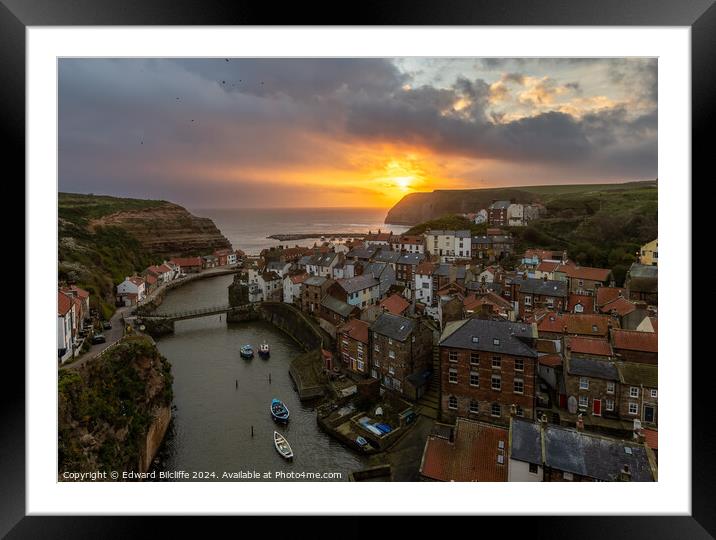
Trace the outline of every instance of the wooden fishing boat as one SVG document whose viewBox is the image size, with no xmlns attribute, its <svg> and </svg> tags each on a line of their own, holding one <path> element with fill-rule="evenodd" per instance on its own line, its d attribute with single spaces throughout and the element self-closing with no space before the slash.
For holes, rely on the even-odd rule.
<svg viewBox="0 0 716 540">
<path fill-rule="evenodd" d="M 287 423 L 289 419 L 289 411 L 285 404 L 281 401 L 277 399 L 273 399 L 271 403 L 270 410 L 271 415 L 275 422 Z"/>
<path fill-rule="evenodd" d="M 293 452 L 290 445 L 285 437 L 281 434 L 275 431 L 274 432 L 274 444 L 276 449 L 281 456 L 290 461 L 293 457 Z"/>
</svg>

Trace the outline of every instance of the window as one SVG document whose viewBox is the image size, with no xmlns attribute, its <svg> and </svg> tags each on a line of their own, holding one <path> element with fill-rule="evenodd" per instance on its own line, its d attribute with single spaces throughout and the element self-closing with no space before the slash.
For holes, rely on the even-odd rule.
<svg viewBox="0 0 716 540">
<path fill-rule="evenodd" d="M 472 336 L 472 343 L 477 343 L 475 344 L 479 343 L 479 336 Z"/>
<path fill-rule="evenodd" d="M 397 390 L 401 391 L 401 384 L 400 380 L 394 378 L 393 381 L 393 388 Z"/>
<path fill-rule="evenodd" d="M 578 284 L 581 288 L 584 284 L 584 281 L 582 280 L 578 280 Z"/>
<path fill-rule="evenodd" d="M 612 399 L 606 399 L 605 402 L 605 407 L 606 411 L 614 411 L 614 400 Z"/>
<path fill-rule="evenodd" d="M 520 405 L 516 405 L 516 410 L 515 412 L 516 416 L 522 417 L 524 416 L 524 412 L 521 406 Z"/>
<path fill-rule="evenodd" d="M 598 327 L 596 325 L 592 325 L 592 332 L 594 333 L 598 332 Z"/>
<path fill-rule="evenodd" d="M 394 375 L 394 367 L 392 366 L 390 366 L 388 372 L 392 375 Z"/>
<path fill-rule="evenodd" d="M 634 398 L 638 398 L 639 396 L 639 388 L 637 387 L 632 387 L 634 386 L 630 387 L 630 391 L 629 393 L 630 397 Z"/>
<path fill-rule="evenodd" d="M 388 356 L 392 359 L 396 358 L 395 357 L 395 352 L 391 350 L 390 352 L 389 350 Z"/>
<path fill-rule="evenodd" d="M 498 346 L 500 345 L 500 340 L 498 338 L 494 338 L 493 341 L 493 345 Z"/>
<path fill-rule="evenodd" d="M 501 415 L 501 405 L 498 403 L 493 403 L 491 406 L 491 415 L 495 417 L 500 417 Z"/>
<path fill-rule="evenodd" d="M 458 353 L 455 351 L 449 351 L 449 361 L 452 362 L 457 362 L 458 358 Z"/>
<path fill-rule="evenodd" d="M 378 344 L 375 344 L 374 348 L 375 352 L 380 352 L 380 349 Z"/>
<path fill-rule="evenodd" d="M 533 474 L 538 474 L 538 465 L 536 464 L 530 463 L 529 466 L 529 472 Z"/>
<path fill-rule="evenodd" d="M 522 359 L 515 359 L 514 364 L 516 372 L 517 371 L 524 371 L 524 360 Z"/>
<path fill-rule="evenodd" d="M 563 479 L 566 481 L 573 481 L 573 474 L 565 471 L 564 473 L 563 471 Z"/>
<path fill-rule="evenodd" d="M 501 389 L 501 377 L 498 375 L 492 375 L 491 382 L 491 386 L 492 390 L 500 391 Z"/>
<path fill-rule="evenodd" d="M 472 386 L 479 387 L 479 374 L 476 372 L 471 372 L 470 375 L 470 385 Z"/>
<path fill-rule="evenodd" d="M 479 403 L 475 400 L 471 400 L 470 403 L 469 408 L 469 412 L 475 414 L 479 413 Z"/>
<path fill-rule="evenodd" d="M 470 364 L 475 366 L 479 366 L 479 357 L 480 359 L 479 353 L 473 352 L 471 352 L 470 357 Z"/>
<path fill-rule="evenodd" d="M 450 396 L 448 400 L 448 408 L 452 410 L 456 410 L 458 407 L 458 401 L 456 397 L 454 396 Z"/>
<path fill-rule="evenodd" d="M 527 306 L 531 306 L 532 304 L 532 297 L 530 296 L 525 296 L 524 299 L 524 304 Z"/>
<path fill-rule="evenodd" d="M 657 389 L 651 389 L 650 394 L 651 398 L 657 398 Z"/>
<path fill-rule="evenodd" d="M 457 385 L 458 379 L 457 369 L 450 369 L 449 372 L 449 382 Z"/>
<path fill-rule="evenodd" d="M 377 357 L 373 359 L 373 364 L 374 362 L 375 367 L 380 367 L 380 362 L 378 358 Z"/>
<path fill-rule="evenodd" d="M 513 392 L 519 394 L 523 394 L 524 392 L 524 383 L 522 379 L 514 379 L 513 384 Z"/>
<path fill-rule="evenodd" d="M 362 360 L 358 360 L 357 364 L 358 368 L 358 370 L 362 372 L 364 369 L 364 363 Z"/>
<path fill-rule="evenodd" d="M 497 356 L 493 357 L 492 358 L 492 368 L 495 369 L 500 369 L 501 367 L 501 357 Z"/>
<path fill-rule="evenodd" d="M 628 412 L 630 415 L 634 415 L 638 414 L 638 404 L 633 402 L 629 402 L 628 407 Z"/>
<path fill-rule="evenodd" d="M 588 406 L 589 401 L 588 396 L 583 395 L 579 395 L 579 407 L 582 408 L 587 408 Z"/>
<path fill-rule="evenodd" d="M 580 391 L 581 390 L 588 390 L 589 388 L 589 379 L 586 377 L 580 377 L 579 384 Z"/>
<path fill-rule="evenodd" d="M 615 383 L 613 382 L 607 382 L 606 391 L 606 392 L 610 394 L 614 394 L 615 390 Z"/>
</svg>

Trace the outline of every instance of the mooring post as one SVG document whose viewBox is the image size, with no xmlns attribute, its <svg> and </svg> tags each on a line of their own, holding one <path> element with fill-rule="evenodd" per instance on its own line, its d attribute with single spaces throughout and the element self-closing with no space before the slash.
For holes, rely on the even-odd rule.
<svg viewBox="0 0 716 540">
<path fill-rule="evenodd" d="M 271 382 L 271 374 L 269 372 L 268 378 L 270 384 Z"/>
<path fill-rule="evenodd" d="M 235 381 L 236 385 L 236 389 L 238 389 L 238 380 Z"/>
<path fill-rule="evenodd" d="M 254 428 L 252 424 L 251 429 L 251 435 L 253 438 L 254 434 Z"/>
</svg>

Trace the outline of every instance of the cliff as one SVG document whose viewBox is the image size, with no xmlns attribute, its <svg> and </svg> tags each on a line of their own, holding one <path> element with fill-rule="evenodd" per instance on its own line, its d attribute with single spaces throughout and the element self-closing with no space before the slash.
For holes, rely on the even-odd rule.
<svg viewBox="0 0 716 540">
<path fill-rule="evenodd" d="M 121 471 L 146 472 L 163 440 L 171 417 L 172 383 L 171 366 L 148 338 L 138 336 L 121 342 L 107 352 L 99 359 L 85 363 L 82 368 L 60 370 L 58 387 L 59 399 L 58 422 L 58 474 L 62 481 L 64 472 Z"/>
<path fill-rule="evenodd" d="M 99 307 L 107 318 L 114 309 L 114 286 L 128 276 L 162 260 L 174 256 L 207 254 L 218 248 L 231 248 L 231 244 L 221 233 L 210 219 L 194 216 L 181 206 L 165 201 L 120 198 L 104 196 L 58 193 L 58 277 L 60 281 L 68 281 L 88 290 L 99 302 Z"/>
</svg>

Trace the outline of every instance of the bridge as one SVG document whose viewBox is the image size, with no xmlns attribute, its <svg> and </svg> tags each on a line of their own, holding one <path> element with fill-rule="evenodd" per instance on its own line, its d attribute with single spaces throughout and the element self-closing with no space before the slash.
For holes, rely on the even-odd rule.
<svg viewBox="0 0 716 540">
<path fill-rule="evenodd" d="M 144 320 L 173 322 L 183 320 L 204 317 L 232 312 L 248 311 L 253 307 L 249 304 L 238 306 L 232 306 L 226 305 L 208 307 L 180 312 L 170 313 L 155 313 L 147 315 L 140 315 L 139 317 Z"/>
</svg>

